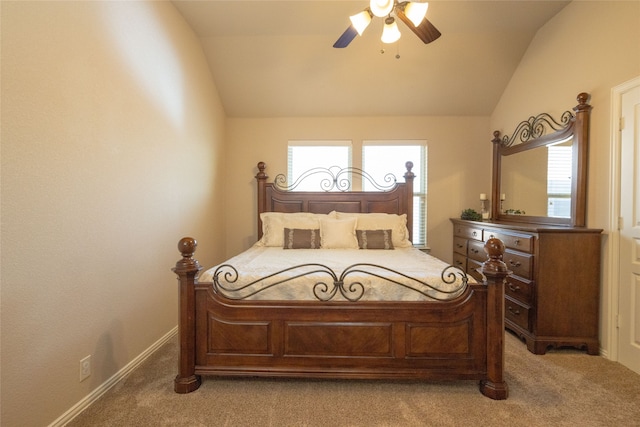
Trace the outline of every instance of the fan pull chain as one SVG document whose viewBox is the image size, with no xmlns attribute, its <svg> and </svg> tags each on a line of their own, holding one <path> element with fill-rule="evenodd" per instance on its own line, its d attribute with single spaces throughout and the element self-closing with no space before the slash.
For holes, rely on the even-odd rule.
<svg viewBox="0 0 640 427">
<path fill-rule="evenodd" d="M 400 42 L 398 41 L 396 45 L 397 49 L 395 57 L 396 59 L 400 59 L 401 58 L 400 53 Z M 386 51 L 383 45 L 380 50 L 380 54 L 385 54 Z"/>
</svg>

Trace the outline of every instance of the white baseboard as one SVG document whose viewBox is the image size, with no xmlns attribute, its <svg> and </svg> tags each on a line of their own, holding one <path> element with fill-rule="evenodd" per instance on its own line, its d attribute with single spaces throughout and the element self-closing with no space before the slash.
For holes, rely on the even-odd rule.
<svg viewBox="0 0 640 427">
<path fill-rule="evenodd" d="M 68 423 L 81 413 L 136 368 L 163 345 L 173 338 L 177 334 L 178 328 L 176 325 L 174 328 L 162 337 L 134 359 L 101 385 L 94 390 L 88 395 L 72 407 L 61 416 L 48 426 L 50 427 L 61 427 Z"/>
</svg>

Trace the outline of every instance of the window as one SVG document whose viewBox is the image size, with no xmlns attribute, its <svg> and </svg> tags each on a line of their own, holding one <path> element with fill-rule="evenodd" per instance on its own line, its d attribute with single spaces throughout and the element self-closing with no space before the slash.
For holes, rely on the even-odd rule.
<svg viewBox="0 0 640 427">
<path fill-rule="evenodd" d="M 362 169 L 377 183 L 387 187 L 390 183 L 385 182 L 385 176 L 390 173 L 394 175 L 399 182 L 403 182 L 406 169 L 404 164 L 408 161 L 413 162 L 414 166 L 412 170 L 416 177 L 414 181 L 414 199 L 413 244 L 418 245 L 426 245 L 427 241 L 426 231 L 427 201 L 427 151 L 426 140 L 388 140 L 386 141 L 363 141 L 362 152 Z M 336 170 L 352 167 L 352 146 L 351 141 L 308 141 L 289 141 L 288 148 L 288 186 L 295 185 L 297 180 L 306 172 L 318 167 L 330 169 L 336 166 Z M 295 187 L 295 191 L 317 191 L 322 190 L 321 184 L 322 180 L 327 178 L 327 174 L 316 174 L 304 179 L 300 184 Z M 366 191 L 379 191 L 373 184 L 363 178 L 362 189 Z M 359 189 L 359 179 L 355 178 L 354 182 L 355 190 Z M 351 176 L 347 177 L 351 181 Z"/>
<path fill-rule="evenodd" d="M 571 216 L 571 200 L 572 146 L 549 146 L 548 151 L 547 188 L 548 210 L 547 215 L 550 217 L 562 217 L 566 218 Z"/>
<path fill-rule="evenodd" d="M 318 167 L 329 169 L 335 167 L 339 170 L 350 167 L 351 163 L 351 141 L 290 141 L 288 147 L 288 174 L 289 180 L 288 185 L 294 185 L 299 178 L 306 172 Z M 329 177 L 325 174 L 316 174 L 306 178 L 295 187 L 295 191 L 322 191 L 321 182 Z M 337 188 L 333 188 L 332 191 L 337 191 Z"/>
<path fill-rule="evenodd" d="M 405 163 L 410 160 L 414 165 L 412 170 L 416 177 L 414 181 L 414 193 L 413 244 L 418 245 L 426 245 L 427 182 L 427 150 L 426 141 L 363 141 L 363 170 L 374 178 L 377 183 L 384 183 L 385 174 L 392 173 L 400 181 L 404 181 L 403 177 L 406 170 Z M 364 191 L 375 191 L 375 187 L 364 179 L 363 187 Z"/>
</svg>

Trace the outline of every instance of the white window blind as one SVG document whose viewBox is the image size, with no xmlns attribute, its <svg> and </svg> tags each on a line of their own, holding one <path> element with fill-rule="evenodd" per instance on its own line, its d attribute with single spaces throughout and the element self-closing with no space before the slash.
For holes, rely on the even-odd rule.
<svg viewBox="0 0 640 427">
<path fill-rule="evenodd" d="M 547 189 L 548 210 L 547 215 L 550 217 L 570 217 L 571 203 L 572 146 L 550 146 L 548 150 Z"/>
<path fill-rule="evenodd" d="M 399 141 L 363 141 L 363 170 L 374 178 L 376 182 L 383 183 L 386 175 L 391 172 L 399 182 L 405 181 L 403 177 L 406 171 L 405 163 L 410 160 L 414 165 L 412 170 L 416 177 L 414 181 L 414 193 L 413 244 L 418 245 L 427 245 L 426 229 L 427 217 L 427 146 L 425 140 L 409 141 L 401 140 Z M 375 187 L 364 179 L 363 186 L 364 191 L 376 191 Z"/>
<path fill-rule="evenodd" d="M 288 185 L 292 185 L 305 173 L 315 168 L 324 168 L 328 169 L 334 167 L 338 169 L 344 169 L 350 167 L 351 163 L 351 141 L 339 140 L 341 141 L 308 141 L 289 141 L 288 148 Z M 314 174 L 304 179 L 295 189 L 297 191 L 322 191 L 321 182 L 329 176 L 325 174 Z"/>
</svg>

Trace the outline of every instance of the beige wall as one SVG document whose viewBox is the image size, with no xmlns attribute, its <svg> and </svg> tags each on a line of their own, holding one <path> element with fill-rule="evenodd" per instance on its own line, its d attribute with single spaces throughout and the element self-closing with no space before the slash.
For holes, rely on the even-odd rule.
<svg viewBox="0 0 640 427">
<path fill-rule="evenodd" d="M 177 325 L 176 283 L 169 269 L 177 260 L 176 241 L 185 234 L 199 238 L 198 258 L 205 267 L 247 248 L 256 240 L 255 185 L 256 162 L 266 161 L 270 176 L 286 171 L 286 146 L 289 139 L 351 139 L 357 154 L 363 139 L 427 139 L 429 146 L 428 239 L 434 255 L 450 261 L 452 246 L 450 216 L 458 216 L 462 208 L 479 208 L 478 193 L 490 193 L 491 129 L 510 131 L 521 118 L 543 111 L 558 113 L 575 105 L 575 95 L 583 90 L 592 93 L 593 112 L 589 201 L 589 226 L 609 228 L 609 165 L 611 88 L 640 74 L 640 2 L 575 1 L 539 31 L 491 117 L 419 117 L 226 119 L 198 40 L 169 2 L 15 2 L 2 1 L 1 125 L 2 151 L 1 399 L 2 425 L 46 425 L 57 418 Z M 88 380 L 78 383 L 78 361 L 90 353 L 93 358 L 93 374 Z M 606 297 L 605 301 L 603 342 L 606 352 Z"/>
<path fill-rule="evenodd" d="M 610 305 L 616 302 L 609 301 L 608 264 L 609 241 L 607 235 L 611 228 L 610 207 L 611 187 L 610 168 L 611 130 L 611 88 L 640 75 L 640 1 L 573 1 L 538 32 L 520 63 L 491 118 L 491 127 L 510 134 L 519 121 L 531 115 L 547 111 L 557 117 L 562 112 L 577 105 L 576 95 L 583 91 L 591 94 L 592 113 L 589 169 L 588 212 L 588 227 L 604 229 L 602 265 L 601 332 L 601 345 L 605 353 L 609 352 Z"/>
<path fill-rule="evenodd" d="M 2 2 L 2 117 L 2 230 L 1 339 L 2 426 L 40 426 L 50 424 L 177 325 L 177 286 L 171 267 L 180 258 L 175 245 L 180 237 L 193 233 L 204 241 L 198 257 L 205 263 L 220 261 L 224 250 L 212 238 L 222 234 L 222 216 L 211 201 L 224 198 L 219 190 L 224 130 L 224 114 L 198 39 L 169 2 Z M 79 359 L 92 354 L 92 376 L 79 383 Z"/>
<path fill-rule="evenodd" d="M 278 173 L 287 173 L 287 144 L 289 140 L 302 139 L 330 139 L 351 140 L 353 144 L 354 167 L 359 159 L 363 140 L 408 139 L 427 139 L 429 160 L 428 179 L 428 210 L 427 239 L 433 255 L 451 261 L 452 241 L 450 217 L 457 217 L 463 209 L 470 207 L 480 210 L 479 193 L 490 193 L 492 136 L 489 130 L 488 117 L 349 117 L 345 118 L 287 118 L 265 119 L 227 119 L 227 173 L 229 177 L 224 206 L 227 212 L 226 243 L 227 255 L 234 255 L 247 248 L 257 240 L 256 194 L 255 175 L 257 171 L 256 164 L 260 161 L 267 162 L 267 172 L 272 180 Z"/>
</svg>

